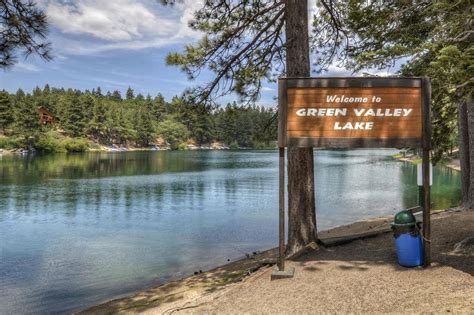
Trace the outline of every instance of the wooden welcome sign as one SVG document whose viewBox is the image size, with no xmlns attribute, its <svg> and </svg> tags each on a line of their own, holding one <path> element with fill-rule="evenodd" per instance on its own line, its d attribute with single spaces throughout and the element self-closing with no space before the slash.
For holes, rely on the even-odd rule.
<svg viewBox="0 0 474 315">
<path fill-rule="evenodd" d="M 431 261 L 430 248 L 430 198 L 429 175 L 429 157 L 431 145 L 430 101 L 431 93 L 429 78 L 377 78 L 282 78 L 278 80 L 279 100 L 279 123 L 278 130 L 279 158 L 279 254 L 278 269 L 272 273 L 272 279 L 292 277 L 294 272 L 293 267 L 285 271 L 285 204 L 285 147 L 293 147 L 310 148 L 315 147 L 338 148 L 372 148 L 383 147 L 400 148 L 404 147 L 422 148 L 423 216 L 424 266 L 429 266 Z"/>
<path fill-rule="evenodd" d="M 367 147 L 423 147 L 423 134 L 429 134 L 422 129 L 425 124 L 423 118 L 425 114 L 429 112 L 428 94 L 429 82 L 422 78 L 326 78 L 322 79 L 310 78 L 281 78 L 279 82 L 279 132 L 279 146 L 344 148 Z M 424 144 L 429 146 L 429 140 Z"/>
</svg>

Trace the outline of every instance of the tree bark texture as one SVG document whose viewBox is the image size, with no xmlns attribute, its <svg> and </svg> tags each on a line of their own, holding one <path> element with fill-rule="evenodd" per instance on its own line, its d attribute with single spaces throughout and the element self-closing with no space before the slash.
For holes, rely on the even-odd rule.
<svg viewBox="0 0 474 315">
<path fill-rule="evenodd" d="M 469 203 L 470 179 L 470 172 L 471 174 L 470 165 L 470 158 L 469 160 L 470 151 L 468 125 L 467 103 L 464 101 L 459 104 L 458 113 L 458 122 L 459 144 L 459 153 L 461 173 L 461 184 L 462 198 L 461 202 L 463 207 L 468 207 Z"/>
<path fill-rule="evenodd" d="M 467 132 L 469 139 L 469 146 L 468 150 L 469 160 L 469 186 L 467 194 L 468 199 L 466 206 L 469 209 L 474 210 L 474 105 L 472 97 L 472 91 L 468 96 L 466 101 L 467 121 Z"/>
<path fill-rule="evenodd" d="M 290 256 L 302 250 L 306 245 L 317 241 L 316 215 L 315 211 L 314 174 L 314 160 L 312 148 L 288 148 L 288 242 L 286 251 L 286 255 Z M 286 0 L 285 14 L 286 18 L 285 30 L 286 38 L 286 73 L 288 77 L 310 77 L 309 41 L 308 22 L 308 7 L 307 0 Z"/>
</svg>

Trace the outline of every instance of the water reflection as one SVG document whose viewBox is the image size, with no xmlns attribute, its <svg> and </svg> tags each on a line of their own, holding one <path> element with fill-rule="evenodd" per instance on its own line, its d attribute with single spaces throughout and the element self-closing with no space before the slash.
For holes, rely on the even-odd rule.
<svg viewBox="0 0 474 315">
<path fill-rule="evenodd" d="M 16 157 L 4 156 L 0 164 L 0 313 L 21 313 L 68 312 L 169 279 L 187 275 L 196 270 L 209 268 L 240 256 L 245 253 L 277 246 L 278 157 L 276 151 L 258 152 L 191 151 L 187 152 L 145 152 L 66 154 Z M 417 204 L 416 166 L 390 159 L 391 150 L 360 150 L 356 151 L 317 151 L 315 167 L 318 221 L 318 228 L 323 229 L 369 217 L 388 214 Z M 460 197 L 458 174 L 446 168 L 434 168 L 433 201 L 437 209 L 457 204 Z"/>
</svg>

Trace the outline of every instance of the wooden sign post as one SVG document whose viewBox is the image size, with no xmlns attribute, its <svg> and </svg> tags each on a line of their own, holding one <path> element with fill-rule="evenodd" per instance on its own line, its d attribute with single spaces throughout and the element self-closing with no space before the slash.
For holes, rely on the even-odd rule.
<svg viewBox="0 0 474 315">
<path fill-rule="evenodd" d="M 363 148 L 422 148 L 422 169 L 424 198 L 423 219 L 424 265 L 429 266 L 431 262 L 430 247 L 430 208 L 429 161 L 431 142 L 430 100 L 431 94 L 429 78 L 372 78 L 282 78 L 278 80 L 279 98 L 279 130 L 278 134 L 279 154 L 279 177 L 280 181 L 279 192 L 279 256 L 278 272 L 284 277 L 285 221 L 285 166 L 284 161 L 285 147 Z"/>
</svg>

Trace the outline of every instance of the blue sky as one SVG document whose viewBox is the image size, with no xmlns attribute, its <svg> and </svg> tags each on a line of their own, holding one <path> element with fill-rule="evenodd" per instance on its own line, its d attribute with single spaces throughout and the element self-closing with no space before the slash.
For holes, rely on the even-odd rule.
<svg viewBox="0 0 474 315">
<path fill-rule="evenodd" d="M 155 95 L 160 92 L 168 99 L 175 95 L 179 95 L 185 88 L 193 86 L 211 78 L 210 73 L 205 73 L 194 81 L 188 81 L 186 75 L 177 68 L 165 65 L 165 57 L 170 52 L 181 51 L 184 45 L 197 41 L 202 35 L 188 28 L 188 22 L 192 17 L 192 13 L 202 5 L 202 1 L 187 0 L 173 7 L 163 7 L 158 1 L 116 0 L 112 1 L 92 0 L 42 0 L 36 2 L 47 14 L 50 26 L 49 39 L 52 43 L 54 59 L 47 63 L 36 57 L 25 59 L 20 56 L 19 61 L 12 69 L 0 72 L 0 88 L 12 92 L 20 88 L 28 92 L 37 86 L 43 87 L 47 82 L 52 87 L 59 87 L 83 89 L 90 89 L 100 86 L 103 91 L 116 90 L 124 91 L 130 86 L 138 93 Z M 267 84 L 263 91 L 260 103 L 266 105 L 273 105 L 276 92 L 274 84 Z M 232 101 L 237 98 L 233 95 L 220 99 L 220 102 Z"/>
<path fill-rule="evenodd" d="M 26 60 L 20 57 L 19 62 L 11 69 L 0 72 L 0 88 L 14 93 L 19 87 L 28 92 L 37 86 L 43 87 L 47 82 L 52 87 L 90 89 L 100 86 L 103 91 L 119 90 L 123 93 L 130 86 L 138 93 L 154 95 L 161 93 L 168 99 L 175 95 L 179 95 L 186 87 L 190 87 L 210 79 L 211 75 L 205 72 L 195 81 L 188 82 L 186 75 L 177 68 L 165 65 L 165 57 L 169 52 L 181 51 L 184 45 L 197 41 L 203 35 L 190 29 L 188 23 L 194 13 L 202 4 L 202 0 L 185 0 L 172 7 L 164 7 L 155 0 L 38 0 L 37 4 L 46 12 L 50 26 L 49 39 L 52 43 L 54 60 L 46 63 L 38 58 L 31 57 Z M 265 83 L 259 104 L 270 106 L 275 105 L 276 83 Z M 328 75 L 348 75 L 351 73 L 333 66 Z M 234 100 L 235 96 L 231 95 L 218 100 L 222 103 Z"/>
</svg>

